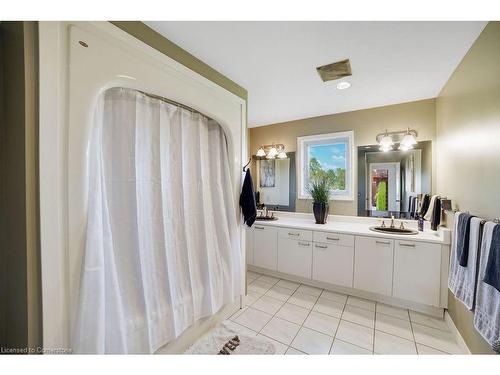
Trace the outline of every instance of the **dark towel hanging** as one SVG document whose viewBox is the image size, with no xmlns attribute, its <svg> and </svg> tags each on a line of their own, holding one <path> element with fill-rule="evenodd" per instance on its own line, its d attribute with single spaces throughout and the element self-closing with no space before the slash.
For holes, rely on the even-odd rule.
<svg viewBox="0 0 500 375">
<path fill-rule="evenodd" d="M 250 227 L 252 226 L 255 220 L 257 215 L 257 211 L 254 191 L 252 178 L 249 169 L 247 169 L 240 197 L 239 203 L 241 207 L 244 218 L 244 222 Z"/>
<path fill-rule="evenodd" d="M 432 230 L 436 231 L 438 226 L 439 226 L 441 218 L 441 199 L 437 197 L 436 197 L 431 217 L 431 230 Z"/>
<path fill-rule="evenodd" d="M 429 207 L 430 201 L 431 198 L 429 194 L 425 194 L 423 198 L 420 214 L 421 217 L 424 217 Z"/>
<path fill-rule="evenodd" d="M 470 230 L 470 222 L 473 217 L 474 216 L 466 213 L 461 213 L 458 219 L 456 236 L 457 240 L 457 249 L 459 264 L 463 267 L 467 267 L 469 250 Z"/>
<path fill-rule="evenodd" d="M 492 286 L 500 292 L 500 225 L 496 225 L 493 230 L 490 248 L 484 276 L 483 281 L 488 284 Z"/>
</svg>

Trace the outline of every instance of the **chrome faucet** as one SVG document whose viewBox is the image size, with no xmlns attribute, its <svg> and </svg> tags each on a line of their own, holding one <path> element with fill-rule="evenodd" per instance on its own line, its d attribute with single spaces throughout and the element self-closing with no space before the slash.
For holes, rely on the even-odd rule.
<svg viewBox="0 0 500 375">
<path fill-rule="evenodd" d="M 395 228 L 394 221 L 394 215 L 391 215 L 391 221 L 390 228 Z"/>
</svg>

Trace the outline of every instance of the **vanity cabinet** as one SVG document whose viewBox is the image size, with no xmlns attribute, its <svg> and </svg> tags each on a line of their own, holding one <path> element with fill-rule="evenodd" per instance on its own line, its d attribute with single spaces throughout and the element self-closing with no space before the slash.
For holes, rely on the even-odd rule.
<svg viewBox="0 0 500 375">
<path fill-rule="evenodd" d="M 441 245 L 423 242 L 407 241 L 403 241 L 395 240 L 394 259 L 393 296 L 399 298 L 413 301 L 429 305 L 439 306 L 440 298 L 441 257 Z"/>
<path fill-rule="evenodd" d="M 394 240 L 372 237 L 356 236 L 355 245 L 354 270 L 354 288 L 388 296 L 392 296 Z"/>
<path fill-rule="evenodd" d="M 313 255 L 312 279 L 317 281 L 329 283 L 347 287 L 353 287 L 354 246 L 354 236 L 333 233 L 319 232 L 314 232 Z"/>
<path fill-rule="evenodd" d="M 253 228 L 254 232 L 253 239 L 253 265 L 267 269 L 277 271 L 277 259 L 278 255 L 277 242 L 277 228 L 275 227 L 254 224 Z"/>
<path fill-rule="evenodd" d="M 299 276 L 305 278 L 311 279 L 312 257 L 312 242 L 304 240 L 297 240 L 280 237 L 278 240 L 278 271 L 284 273 Z"/>
<path fill-rule="evenodd" d="M 386 235 L 377 236 L 364 232 L 352 234 L 321 230 L 281 226 L 271 223 L 262 224 L 258 223 L 247 229 L 246 250 L 247 264 L 259 271 L 269 271 L 298 277 L 298 281 L 306 283 L 309 279 L 312 285 L 320 283 L 359 291 L 360 295 L 371 295 L 375 299 L 377 295 L 386 300 L 388 296 L 396 299 L 397 305 L 404 301 L 431 307 L 447 307 L 446 295 L 442 294 L 446 289 L 449 248 L 448 244 L 408 238 L 390 238 Z"/>
</svg>

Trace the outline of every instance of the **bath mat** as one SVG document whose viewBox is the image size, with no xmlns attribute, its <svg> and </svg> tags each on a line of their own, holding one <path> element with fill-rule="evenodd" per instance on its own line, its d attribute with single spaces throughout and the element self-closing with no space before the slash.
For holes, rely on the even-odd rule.
<svg viewBox="0 0 500 375">
<path fill-rule="evenodd" d="M 235 350 L 231 352 L 231 355 L 245 355 L 276 354 L 276 348 L 274 343 L 264 337 L 256 337 L 255 332 L 248 330 L 241 326 L 226 320 L 217 327 L 203 336 L 184 352 L 184 354 L 201 355 L 217 355 L 226 343 L 232 338 L 237 335 L 240 340 L 240 344 Z"/>
</svg>

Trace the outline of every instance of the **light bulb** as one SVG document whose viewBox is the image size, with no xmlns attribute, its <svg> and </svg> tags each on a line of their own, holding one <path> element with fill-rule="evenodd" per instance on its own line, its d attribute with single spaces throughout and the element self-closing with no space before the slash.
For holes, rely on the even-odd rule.
<svg viewBox="0 0 500 375">
<path fill-rule="evenodd" d="M 258 157 L 262 157 L 266 156 L 266 155 L 265 151 L 263 147 L 260 147 L 257 152 L 256 155 Z"/>
<path fill-rule="evenodd" d="M 342 90 L 348 89 L 351 85 L 349 82 L 345 81 L 342 81 L 340 82 L 336 85 L 337 89 Z"/>
<path fill-rule="evenodd" d="M 287 157 L 287 155 L 285 151 L 280 151 L 277 156 L 277 158 L 282 159 L 288 158 Z"/>
<path fill-rule="evenodd" d="M 393 143 L 394 143 L 391 136 L 390 136 L 386 133 L 381 139 L 379 143 L 381 152 L 382 151 L 385 152 L 392 150 Z"/>
<path fill-rule="evenodd" d="M 417 143 L 417 142 L 413 134 L 408 133 L 406 134 L 405 134 L 400 144 L 404 147 L 408 149 L 410 148 Z"/>
<path fill-rule="evenodd" d="M 273 145 L 267 154 L 268 159 L 269 158 L 273 158 L 277 156 L 278 152 L 275 146 Z"/>
</svg>

